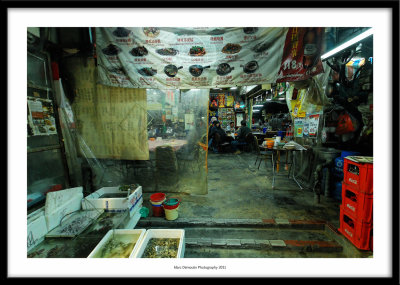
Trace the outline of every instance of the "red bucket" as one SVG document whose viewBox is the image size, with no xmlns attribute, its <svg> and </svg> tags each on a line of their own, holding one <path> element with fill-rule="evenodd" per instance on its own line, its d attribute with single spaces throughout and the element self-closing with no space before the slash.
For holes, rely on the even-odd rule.
<svg viewBox="0 0 400 285">
<path fill-rule="evenodd" d="M 164 208 L 162 207 L 162 203 L 164 202 L 166 198 L 164 197 L 167 196 L 163 193 L 155 193 L 150 196 L 150 201 L 152 206 L 153 216 L 158 217 L 164 216 Z"/>
<path fill-rule="evenodd" d="M 153 202 L 157 203 L 159 202 L 163 202 L 165 200 L 166 196 L 166 194 L 162 193 L 154 193 L 156 194 L 152 194 L 150 197 L 150 200 Z"/>
</svg>

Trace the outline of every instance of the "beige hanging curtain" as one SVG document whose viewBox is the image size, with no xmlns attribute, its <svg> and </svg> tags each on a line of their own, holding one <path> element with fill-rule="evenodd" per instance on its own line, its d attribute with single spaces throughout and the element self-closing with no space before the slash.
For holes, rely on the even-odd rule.
<svg viewBox="0 0 400 285">
<path fill-rule="evenodd" d="M 97 71 L 93 58 L 87 59 L 76 57 L 67 60 L 66 65 L 74 81 L 73 85 L 76 98 L 73 103 L 73 108 L 77 123 L 77 127 L 82 139 L 79 143 L 85 143 L 91 150 L 90 154 L 85 153 L 86 157 L 93 158 L 112 159 L 135 160 L 149 160 L 147 129 L 147 112 L 146 89 L 131 89 L 105 86 L 97 83 Z"/>
</svg>

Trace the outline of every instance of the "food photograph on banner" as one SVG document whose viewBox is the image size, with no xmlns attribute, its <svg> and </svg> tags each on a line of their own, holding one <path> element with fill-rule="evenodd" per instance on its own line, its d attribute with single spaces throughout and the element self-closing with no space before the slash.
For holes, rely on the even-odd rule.
<svg viewBox="0 0 400 285">
<path fill-rule="evenodd" d="M 101 27 L 49 28 L 46 34 L 42 28 L 29 28 L 27 125 L 28 129 L 28 258 L 66 257 L 71 258 L 270 258 L 373 258 L 372 179 L 373 155 L 373 35 L 370 27 Z M 58 34 L 58 43 L 45 38 L 53 32 Z M 354 201 L 354 196 L 367 203 L 362 205 Z M 63 238 L 68 228 L 69 238 Z M 53 201 L 64 201 L 60 206 Z"/>
</svg>

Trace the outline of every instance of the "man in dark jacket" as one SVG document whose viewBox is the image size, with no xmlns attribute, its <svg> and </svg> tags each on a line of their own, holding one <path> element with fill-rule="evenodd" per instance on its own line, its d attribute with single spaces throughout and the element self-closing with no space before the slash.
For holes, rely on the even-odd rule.
<svg viewBox="0 0 400 285">
<path fill-rule="evenodd" d="M 220 138 L 220 139 L 219 143 L 230 142 L 232 138 L 228 137 L 225 131 L 222 129 L 219 121 L 215 121 L 210 133 L 209 136 L 213 141 L 214 143 L 215 139 L 215 134 L 218 134 Z M 215 149 L 214 152 L 217 152 Z"/>
<path fill-rule="evenodd" d="M 250 128 L 246 126 L 246 121 L 244 120 L 241 121 L 241 126 L 238 131 L 237 134 L 236 140 L 231 142 L 232 148 L 235 153 L 235 154 L 239 154 L 240 152 L 238 149 L 238 145 L 242 145 L 246 143 L 246 136 L 251 132 Z"/>
<path fill-rule="evenodd" d="M 246 126 L 246 121 L 244 120 L 241 121 L 241 126 L 238 131 L 237 134 L 237 140 L 240 142 L 245 142 L 246 136 L 251 132 L 250 128 Z"/>
</svg>

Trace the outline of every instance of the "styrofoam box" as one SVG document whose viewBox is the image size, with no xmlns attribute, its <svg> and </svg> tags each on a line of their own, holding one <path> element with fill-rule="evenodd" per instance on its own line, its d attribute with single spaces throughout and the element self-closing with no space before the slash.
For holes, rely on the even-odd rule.
<svg viewBox="0 0 400 285">
<path fill-rule="evenodd" d="M 83 197 L 82 190 L 83 192 L 83 187 L 76 187 L 74 188 L 70 188 L 58 191 L 52 192 L 47 193 L 46 197 L 45 210 L 45 216 L 47 227 L 49 232 L 60 224 L 61 220 L 67 215 L 73 212 L 77 211 L 81 209 L 81 201 Z"/>
<path fill-rule="evenodd" d="M 128 208 L 129 210 L 131 218 L 141 206 L 143 202 L 142 195 L 142 187 L 138 186 L 129 196 L 128 198 L 98 198 L 105 194 L 112 193 L 121 193 L 118 186 L 116 187 L 105 187 L 101 188 L 93 193 L 82 199 L 82 209 L 86 210 L 93 209 L 105 209 L 105 212 L 121 212 L 126 211 Z"/>
<path fill-rule="evenodd" d="M 175 258 L 182 258 L 184 257 L 185 245 L 185 230 L 181 229 L 150 229 L 146 231 L 145 235 L 140 244 L 138 249 L 135 253 L 131 255 L 131 258 L 141 258 L 148 243 L 151 238 L 178 238 L 180 239 L 178 248 L 177 257 Z"/>
<path fill-rule="evenodd" d="M 116 235 L 128 235 L 137 236 L 139 233 L 139 237 L 136 239 L 136 243 L 129 257 L 130 258 L 138 249 L 142 240 L 143 240 L 146 230 L 144 229 L 113 229 L 108 231 L 108 232 L 99 243 L 93 250 L 89 255 L 88 258 L 97 258 L 96 255 L 101 251 L 103 247 L 113 236 L 113 234 Z"/>
<path fill-rule="evenodd" d="M 44 240 L 44 237 L 47 233 L 48 232 L 45 218 L 45 214 L 44 207 L 43 207 L 28 215 L 27 220 L 27 248 L 28 252 L 36 246 L 42 241 Z"/>
</svg>

